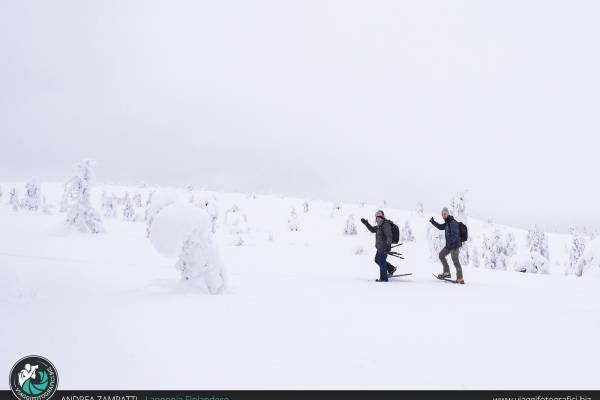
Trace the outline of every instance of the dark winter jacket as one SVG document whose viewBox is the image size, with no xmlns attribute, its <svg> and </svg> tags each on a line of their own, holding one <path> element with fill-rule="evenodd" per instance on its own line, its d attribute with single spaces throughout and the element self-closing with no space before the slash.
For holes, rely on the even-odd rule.
<svg viewBox="0 0 600 400">
<path fill-rule="evenodd" d="M 386 252 L 390 251 L 392 244 L 392 240 L 393 240 L 391 224 L 388 220 L 384 220 L 381 225 L 373 226 L 366 222 L 365 225 L 369 231 L 376 234 L 376 239 L 375 246 L 378 251 Z"/>
<path fill-rule="evenodd" d="M 449 216 L 442 225 L 432 220 L 431 222 L 434 226 L 440 230 L 445 230 L 446 249 L 453 250 L 460 248 L 462 244 L 460 235 L 459 224 L 454 218 L 453 216 Z"/>
</svg>

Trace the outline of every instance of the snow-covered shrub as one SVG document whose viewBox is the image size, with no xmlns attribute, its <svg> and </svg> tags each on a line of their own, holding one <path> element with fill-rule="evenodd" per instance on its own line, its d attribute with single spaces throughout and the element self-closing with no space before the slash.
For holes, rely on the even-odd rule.
<svg viewBox="0 0 600 400">
<path fill-rule="evenodd" d="M 90 198 L 92 186 L 92 162 L 89 160 L 85 160 L 77 166 L 77 173 L 64 185 L 63 204 L 67 213 L 66 220 L 66 225 L 81 232 L 92 233 L 99 233 L 104 231 L 102 220 L 98 212 L 92 206 Z"/>
<path fill-rule="evenodd" d="M 523 252 L 514 258 L 513 265 L 513 269 L 518 272 L 539 273 L 545 274 L 549 273 L 549 261 L 543 256 L 536 252 Z"/>
<path fill-rule="evenodd" d="M 527 238 L 529 249 L 531 253 L 537 253 L 549 260 L 548 239 L 546 233 L 542 231 L 536 226 L 532 229 L 528 231 Z"/>
<path fill-rule="evenodd" d="M 303 206 L 303 212 L 305 213 L 309 213 L 309 203 L 306 201 L 304 201 Z"/>
<path fill-rule="evenodd" d="M 345 236 L 346 235 L 357 235 L 357 229 L 356 224 L 354 219 L 354 215 L 350 214 L 348 217 L 344 231 Z"/>
<path fill-rule="evenodd" d="M 133 200 L 130 197 L 127 193 L 123 202 L 124 206 L 123 211 L 123 220 L 131 222 L 134 222 L 136 219 L 136 209 L 135 209 Z"/>
<path fill-rule="evenodd" d="M 33 180 L 26 183 L 24 196 L 21 200 L 21 208 L 32 211 L 36 211 L 40 208 L 41 204 L 41 200 L 40 185 L 34 180 Z"/>
<path fill-rule="evenodd" d="M 117 204 L 116 197 L 112 194 L 107 196 L 106 192 L 103 192 L 102 199 L 102 203 L 101 207 L 104 218 L 116 218 L 117 212 Z"/>
<path fill-rule="evenodd" d="M 362 255 L 364 252 L 364 248 L 360 245 L 356 245 L 353 249 L 353 253 L 356 255 Z"/>
<path fill-rule="evenodd" d="M 415 241 L 415 237 L 413 233 L 412 229 L 408 221 L 405 221 L 405 222 L 400 229 L 399 236 L 400 242 L 413 242 Z"/>
<path fill-rule="evenodd" d="M 586 245 L 586 238 L 582 235 L 574 232 L 569 250 L 569 272 L 577 276 L 581 276 L 583 271 L 580 267 L 584 267 L 585 265 L 579 263 L 583 256 L 585 251 Z"/>
<path fill-rule="evenodd" d="M 581 257 L 578 262 L 577 269 L 579 271 L 581 271 L 581 276 L 586 277 L 593 277 L 600 278 L 600 236 L 586 243 L 585 249 Z"/>
<path fill-rule="evenodd" d="M 506 270 L 509 256 L 509 242 L 508 235 L 503 235 L 501 230 L 497 227 L 491 236 L 483 234 L 482 252 L 481 256 L 484 267 L 492 269 Z"/>
<path fill-rule="evenodd" d="M 14 211 L 18 211 L 19 207 L 19 202 L 18 193 L 16 189 L 17 188 L 11 188 L 11 189 L 9 193 L 9 199 L 8 204 L 13 210 Z"/>
<path fill-rule="evenodd" d="M 292 208 L 290 213 L 290 217 L 288 219 L 288 229 L 291 231 L 298 231 L 300 230 L 300 226 L 295 208 Z"/>
<path fill-rule="evenodd" d="M 427 237 L 426 237 L 428 245 L 430 252 L 430 260 L 439 260 L 439 252 L 444 248 L 445 244 L 445 240 L 444 231 L 439 230 L 432 226 L 428 226 L 427 231 Z"/>
</svg>

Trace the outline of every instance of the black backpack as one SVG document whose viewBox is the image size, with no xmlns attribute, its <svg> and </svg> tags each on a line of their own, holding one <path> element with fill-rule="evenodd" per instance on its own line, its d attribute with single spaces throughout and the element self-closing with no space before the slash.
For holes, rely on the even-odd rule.
<svg viewBox="0 0 600 400">
<path fill-rule="evenodd" d="M 392 242 L 393 244 L 397 244 L 399 241 L 400 235 L 399 231 L 399 227 L 393 222 L 389 220 L 386 221 L 390 223 L 392 234 Z"/>
<path fill-rule="evenodd" d="M 466 242 L 468 239 L 468 229 L 467 227 L 463 222 L 459 222 L 459 231 L 461 242 Z"/>
</svg>

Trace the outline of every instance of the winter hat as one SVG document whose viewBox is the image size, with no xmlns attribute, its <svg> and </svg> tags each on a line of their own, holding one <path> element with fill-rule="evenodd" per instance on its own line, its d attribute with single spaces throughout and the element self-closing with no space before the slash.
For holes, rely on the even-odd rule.
<svg viewBox="0 0 600 400">
<path fill-rule="evenodd" d="M 449 211 L 447 207 L 445 207 L 442 209 L 442 213 L 448 213 L 449 215 Z"/>
<path fill-rule="evenodd" d="M 381 217 L 384 218 L 384 212 L 382 210 L 378 210 L 375 214 L 376 219 L 377 217 Z"/>
</svg>

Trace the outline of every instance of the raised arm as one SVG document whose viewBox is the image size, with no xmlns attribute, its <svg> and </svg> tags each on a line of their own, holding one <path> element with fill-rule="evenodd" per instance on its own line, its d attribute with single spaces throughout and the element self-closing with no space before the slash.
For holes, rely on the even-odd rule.
<svg viewBox="0 0 600 400">
<path fill-rule="evenodd" d="M 377 229 L 376 227 L 371 226 L 367 220 L 363 218 L 361 218 L 361 222 L 365 225 L 368 230 L 373 233 L 376 233 Z"/>
<path fill-rule="evenodd" d="M 440 224 L 436 222 L 433 218 L 432 216 L 429 222 L 438 229 L 440 230 L 444 230 L 446 226 L 446 223 Z"/>
</svg>

